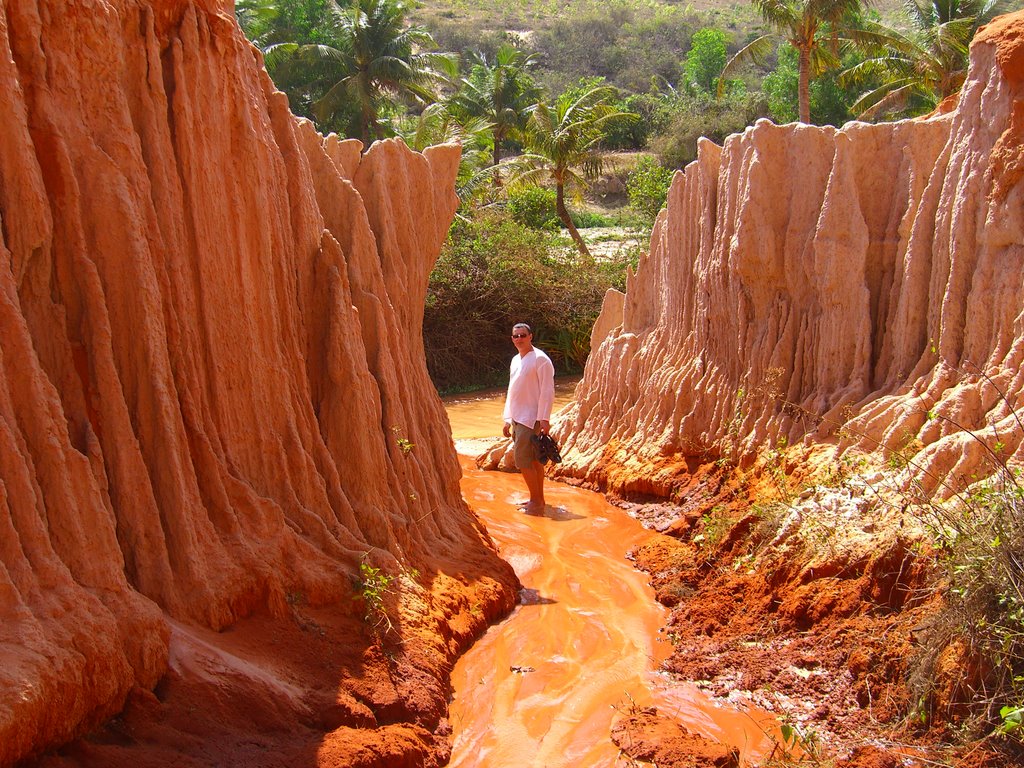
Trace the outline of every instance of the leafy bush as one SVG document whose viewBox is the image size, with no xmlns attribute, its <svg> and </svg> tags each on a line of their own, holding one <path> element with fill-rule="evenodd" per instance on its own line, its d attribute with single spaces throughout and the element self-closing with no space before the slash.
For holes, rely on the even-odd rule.
<svg viewBox="0 0 1024 768">
<path fill-rule="evenodd" d="M 786 123 L 798 120 L 798 52 L 786 41 L 779 46 L 776 66 L 762 81 L 762 90 L 765 95 L 770 116 L 778 123 Z M 843 89 L 837 84 L 837 73 L 832 71 L 815 78 L 810 85 L 810 110 L 812 123 L 822 125 L 827 124 L 840 126 L 850 119 L 849 105 L 857 99 L 858 92 L 853 86 Z M 848 54 L 844 59 L 844 66 L 852 66 L 857 60 Z"/>
<path fill-rule="evenodd" d="M 675 84 L 679 75 L 678 62 L 688 47 L 693 30 L 700 26 L 698 17 L 690 8 L 664 6 L 656 8 L 622 2 L 610 2 L 566 13 L 547 27 L 535 30 L 534 43 L 549 68 L 543 79 L 551 91 L 558 92 L 584 77 L 604 77 L 615 86 L 639 92 L 649 90 L 652 77 Z"/>
<path fill-rule="evenodd" d="M 651 224 L 665 204 L 673 173 L 670 169 L 663 167 L 654 157 L 642 156 L 628 179 L 627 190 L 631 207 L 640 214 Z"/>
<path fill-rule="evenodd" d="M 531 186 L 508 193 L 508 210 L 514 221 L 531 228 L 541 230 L 554 230 L 559 228 L 560 224 L 556 210 L 556 191 L 538 186 Z"/>
<path fill-rule="evenodd" d="M 553 231 L 560 229 L 562 225 L 556 213 L 556 194 L 554 190 L 536 186 L 530 186 L 518 191 L 509 193 L 507 209 L 513 220 L 522 225 L 536 230 Z M 569 212 L 575 227 L 582 229 L 597 227 L 614 226 L 618 223 L 612 221 L 602 214 L 588 211 Z"/>
<path fill-rule="evenodd" d="M 939 560 L 945 567 L 947 587 L 945 605 L 931 624 L 915 663 L 910 682 L 919 718 L 927 720 L 930 710 L 939 701 L 951 707 L 969 706 L 970 717 L 958 717 L 970 738 L 981 737 L 994 730 L 1009 740 L 1008 748 L 1024 756 L 1024 734 L 1019 727 L 1020 712 L 1024 701 L 1024 491 L 1019 472 L 1002 465 L 997 475 L 945 504 L 930 503 L 925 506 L 943 552 Z M 954 648 L 960 664 L 952 665 L 942 659 Z M 936 690 L 945 692 L 936 698 Z"/>
<path fill-rule="evenodd" d="M 646 147 L 652 135 L 662 130 L 667 126 L 672 114 L 671 107 L 674 95 L 654 91 L 646 93 L 630 94 L 617 102 L 615 106 L 619 111 L 637 114 L 640 119 L 631 121 L 616 121 L 610 124 L 608 133 L 603 143 L 604 148 L 615 150 L 642 150 Z"/>
<path fill-rule="evenodd" d="M 696 158 L 698 138 L 705 137 L 720 145 L 729 134 L 740 132 L 759 118 L 767 115 L 767 105 L 760 94 L 731 93 L 719 101 L 708 95 L 701 95 L 680 99 L 676 112 L 668 128 L 651 140 L 651 150 L 657 155 L 663 166 L 670 168 L 681 168 Z"/>
<path fill-rule="evenodd" d="M 424 344 L 429 372 L 438 390 L 447 391 L 506 383 L 509 361 L 514 351 L 508 335 L 514 322 L 527 322 L 533 327 L 538 345 L 552 357 L 559 375 L 580 369 L 588 352 L 589 336 L 607 288 L 620 281 L 625 265 L 601 266 L 582 258 L 563 235 L 522 226 L 505 211 L 485 210 L 455 222 L 431 276 L 424 317 Z"/>
<path fill-rule="evenodd" d="M 929 410 L 927 418 L 937 419 L 976 442 L 972 447 L 986 452 L 993 474 L 966 487 L 956 486 L 952 480 L 932 475 L 916 463 L 913 457 L 896 451 L 897 465 L 905 467 L 914 483 L 897 496 L 900 507 L 919 510 L 937 549 L 936 561 L 943 571 L 944 603 L 920 629 L 917 652 L 910 665 L 908 685 L 911 695 L 911 719 L 925 726 L 935 721 L 957 724 L 960 742 L 993 736 L 1004 741 L 988 741 L 1014 756 L 1007 764 L 1017 765 L 1024 756 L 1024 627 L 1024 480 L 1020 466 L 1008 464 L 1024 433 L 1024 424 L 1008 398 L 986 374 L 979 376 L 998 393 L 1016 423 L 1015 434 L 997 434 L 993 425 L 977 433 L 949 418 Z M 936 486 L 952 495 L 942 501 L 934 496 Z"/>
<path fill-rule="evenodd" d="M 586 229 L 598 227 L 607 227 L 616 225 L 616 221 L 611 220 L 606 216 L 600 213 L 589 211 L 580 211 L 576 212 L 570 211 L 570 216 L 575 226 L 579 229 Z"/>
<path fill-rule="evenodd" d="M 704 28 L 694 34 L 683 65 L 683 70 L 686 83 L 694 89 L 708 93 L 714 92 L 717 88 L 717 82 L 727 61 L 726 35 L 723 31 L 713 28 Z"/>
<path fill-rule="evenodd" d="M 365 611 L 364 618 L 374 633 L 385 634 L 393 630 L 393 625 L 387 611 L 386 601 L 391 592 L 391 587 L 394 577 L 386 573 L 364 559 L 360 564 L 359 570 L 360 576 L 356 584 L 357 592 L 363 603 Z"/>
</svg>

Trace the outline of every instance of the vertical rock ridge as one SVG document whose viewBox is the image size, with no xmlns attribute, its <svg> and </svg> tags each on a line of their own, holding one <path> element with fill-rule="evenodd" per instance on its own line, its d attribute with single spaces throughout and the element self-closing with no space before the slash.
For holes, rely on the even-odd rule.
<svg viewBox="0 0 1024 768">
<path fill-rule="evenodd" d="M 672 495 L 687 485 L 691 463 L 725 457 L 745 462 L 780 439 L 895 451 L 916 440 L 925 446 L 918 458 L 928 472 L 961 480 L 985 474 L 983 445 L 950 425 L 961 424 L 1020 460 L 1022 440 L 1009 409 L 1022 407 L 1020 387 L 1024 242 L 1019 163 L 1022 14 L 1002 17 L 979 33 L 972 47 L 970 71 L 955 111 L 932 119 L 873 125 L 851 123 L 839 129 L 801 125 L 777 126 L 763 120 L 718 148 L 703 141 L 696 161 L 677 175 L 636 274 L 629 276 L 623 311 L 610 303 L 598 321 L 604 341 L 593 352 L 574 404 L 559 419 L 565 459 L 558 471 L 620 491 Z"/>
<path fill-rule="evenodd" d="M 132 686 L 152 687 L 168 667 L 169 619 L 220 629 L 258 609 L 289 616 L 288 593 L 354 615 L 353 584 L 364 558 L 394 575 L 401 567 L 423 573 L 423 584 L 397 600 L 395 619 L 408 656 L 428 672 L 418 683 L 442 710 L 445 665 L 474 632 L 513 602 L 515 579 L 459 495 L 459 470 L 440 401 L 427 378 L 420 336 L 426 280 L 455 210 L 456 146 L 415 154 L 398 142 L 383 142 L 360 158 L 358 145 L 320 136 L 292 116 L 235 23 L 228 3 L 173 0 L 11 0 L 0 7 L 0 223 L 0 335 L 0 655 L 0 765 L 71 737 L 120 709 Z M 456 614 L 463 616 L 458 633 L 443 626 Z"/>
</svg>

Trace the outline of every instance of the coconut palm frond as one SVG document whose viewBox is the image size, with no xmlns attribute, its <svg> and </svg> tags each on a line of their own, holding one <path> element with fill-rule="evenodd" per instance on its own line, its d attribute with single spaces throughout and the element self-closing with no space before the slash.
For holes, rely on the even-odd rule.
<svg viewBox="0 0 1024 768">
<path fill-rule="evenodd" d="M 896 82 L 880 87 L 862 95 L 851 107 L 851 112 L 858 115 L 858 119 L 871 120 L 886 114 L 897 113 L 903 110 L 909 102 L 912 95 L 919 92 L 918 84 L 913 79 L 908 79 L 901 82 Z"/>
<path fill-rule="evenodd" d="M 809 60 L 811 73 L 813 77 L 817 77 L 830 70 L 837 69 L 841 66 L 841 61 L 838 55 L 827 47 L 820 46 L 816 46 L 810 51 Z"/>
<path fill-rule="evenodd" d="M 271 45 L 263 49 L 264 63 L 269 73 L 273 74 L 275 70 L 280 68 L 283 64 L 294 56 L 299 47 L 297 43 L 280 43 Z"/>
<path fill-rule="evenodd" d="M 719 77 L 716 97 L 720 98 L 724 93 L 726 83 L 740 66 L 748 61 L 752 61 L 756 64 L 761 65 L 773 51 L 779 39 L 774 35 L 762 35 L 749 43 L 734 54 L 726 63 Z"/>
</svg>

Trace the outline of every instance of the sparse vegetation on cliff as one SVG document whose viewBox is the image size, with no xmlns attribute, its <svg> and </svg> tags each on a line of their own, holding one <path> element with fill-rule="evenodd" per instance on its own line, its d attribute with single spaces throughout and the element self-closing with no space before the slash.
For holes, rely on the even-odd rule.
<svg viewBox="0 0 1024 768">
<path fill-rule="evenodd" d="M 1024 757 L 1024 734 L 1020 727 L 1020 713 L 1024 703 L 1024 490 L 1019 471 L 1007 467 L 999 453 L 992 453 L 998 469 L 992 476 L 942 504 L 923 498 L 916 500 L 938 548 L 938 560 L 945 572 L 944 604 L 936 616 L 924 626 L 922 643 L 913 660 L 909 682 L 914 715 L 924 724 L 955 722 L 962 738 L 975 739 L 990 737 L 1003 738 L 1019 757 Z"/>
</svg>

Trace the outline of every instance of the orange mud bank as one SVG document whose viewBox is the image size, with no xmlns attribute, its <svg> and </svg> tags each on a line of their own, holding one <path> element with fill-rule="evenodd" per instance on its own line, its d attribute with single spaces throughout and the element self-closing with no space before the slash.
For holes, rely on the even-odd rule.
<svg viewBox="0 0 1024 768">
<path fill-rule="evenodd" d="M 679 474 L 679 504 L 617 502 L 630 516 L 594 493 L 549 482 L 549 501 L 557 511 L 547 519 L 528 518 L 513 509 L 523 492 L 517 474 L 479 473 L 463 462 L 463 494 L 485 521 L 500 550 L 527 588 L 528 603 L 479 641 L 455 667 L 452 718 L 455 735 L 453 766 L 504 766 L 522 743 L 531 757 L 553 754 L 545 741 L 564 739 L 563 754 L 572 754 L 572 730 L 593 729 L 576 765 L 613 765 L 618 756 L 682 767 L 728 764 L 728 751 L 708 754 L 710 741 L 735 747 L 744 766 L 803 751 L 838 768 L 889 768 L 930 765 L 929 761 L 974 768 L 1010 765 L 1006 757 L 980 747 L 957 754 L 940 746 L 957 723 L 936 713 L 963 691 L 940 690 L 928 706 L 928 725 L 909 720 L 911 697 L 906 680 L 936 607 L 934 559 L 914 528 L 878 501 L 866 480 L 849 476 L 834 487 L 814 486 L 812 455 L 799 452 L 801 460 L 777 465 L 760 463 L 746 472 L 730 472 L 714 463 L 694 464 L 692 474 Z M 598 616 L 620 650 L 590 649 L 591 660 L 580 664 L 572 655 Z M 778 731 L 744 712 L 767 712 L 796 729 L 796 742 L 784 745 Z M 542 710 L 528 711 L 549 685 L 562 693 L 561 707 L 545 720 Z M 580 689 L 604 684 L 608 690 L 602 715 L 598 697 L 574 712 Z M 622 684 L 587 677 L 620 665 L 629 670 Z M 631 664 L 654 635 L 671 640 L 671 648 L 656 642 L 652 658 Z M 779 504 L 780 482 L 805 489 Z M 667 611 L 653 610 L 646 600 L 650 588 Z M 546 573 L 550 559 L 564 566 L 561 578 Z M 620 494 L 643 486 L 639 479 L 619 484 Z M 483 403 L 461 406 L 483 421 Z M 619 581 L 634 599 L 613 600 Z M 543 561 L 539 559 L 534 539 L 547 540 Z M 646 575 L 633 570 L 621 558 L 624 552 Z M 613 742 L 597 734 L 610 725 Z M 536 635 L 543 641 L 524 651 Z"/>
<path fill-rule="evenodd" d="M 738 483 L 724 479 L 713 469 L 704 467 L 691 499 L 682 505 L 620 502 L 632 515 L 669 534 L 649 539 L 630 552 L 635 565 L 649 574 L 658 601 L 669 608 L 664 633 L 673 643 L 673 650 L 661 666 L 667 681 L 691 681 L 712 700 L 766 710 L 794 729 L 790 743 L 771 735 L 768 758 L 803 757 L 811 764 L 850 768 L 890 768 L 934 765 L 995 768 L 1019 765 L 1004 742 L 984 742 L 953 748 L 960 719 L 956 703 L 966 696 L 958 656 L 949 654 L 938 662 L 936 689 L 920 702 L 914 695 L 912 672 L 939 605 L 935 557 L 917 533 L 883 507 L 864 503 L 854 490 L 811 488 L 786 504 L 773 504 L 764 478 Z M 664 766 L 704 766 L 680 747 L 675 725 L 661 705 L 658 713 L 642 712 L 617 726 L 633 728 L 630 755 Z"/>
</svg>

